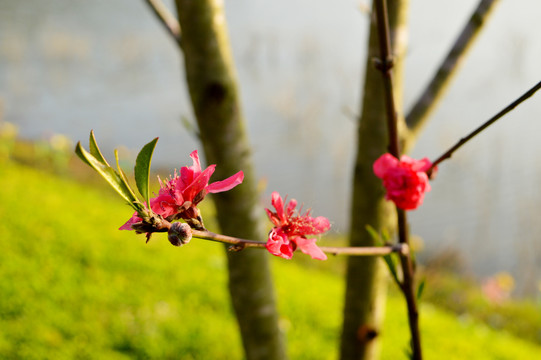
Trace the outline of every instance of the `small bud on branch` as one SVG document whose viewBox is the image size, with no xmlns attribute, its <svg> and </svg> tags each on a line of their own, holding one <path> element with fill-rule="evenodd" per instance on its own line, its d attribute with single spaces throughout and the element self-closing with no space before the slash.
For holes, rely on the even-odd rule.
<svg viewBox="0 0 541 360">
<path fill-rule="evenodd" d="M 168 232 L 168 239 L 171 244 L 175 246 L 181 246 L 185 244 L 189 243 L 192 237 L 192 232 L 191 228 L 188 224 L 179 222 L 174 222 L 171 226 Z"/>
</svg>

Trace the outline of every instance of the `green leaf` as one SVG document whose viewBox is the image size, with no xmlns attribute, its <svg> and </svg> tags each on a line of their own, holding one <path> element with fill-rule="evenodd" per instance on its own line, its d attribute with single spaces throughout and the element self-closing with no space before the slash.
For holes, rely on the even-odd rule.
<svg viewBox="0 0 541 360">
<path fill-rule="evenodd" d="M 425 287 L 426 281 L 426 279 L 423 279 L 420 283 L 417 289 L 416 297 L 418 301 L 419 301 L 423 293 Z"/>
<path fill-rule="evenodd" d="M 101 163 L 110 167 L 110 166 L 102 154 L 97 144 L 94 134 L 93 130 L 91 130 L 90 135 L 89 142 L 89 146 L 90 154 L 97 160 Z"/>
<path fill-rule="evenodd" d="M 380 246 L 382 245 L 382 241 L 379 233 L 370 225 L 366 225 L 365 227 L 366 229 L 369 233 L 375 244 Z"/>
<path fill-rule="evenodd" d="M 136 195 L 129 184 L 127 176 L 121 168 L 119 164 L 118 150 L 116 149 L 115 148 L 114 152 L 118 173 L 126 189 L 130 192 L 132 198 L 137 199 L 136 201 L 140 204 L 137 206 L 141 205 L 139 200 L 138 200 Z"/>
<path fill-rule="evenodd" d="M 388 229 L 383 229 L 382 231 L 382 235 L 383 243 L 386 244 L 391 242 L 390 240 L 390 236 L 387 230 Z"/>
<path fill-rule="evenodd" d="M 135 165 L 134 170 L 134 174 L 137 187 L 145 202 L 149 207 L 149 180 L 151 160 L 158 138 L 155 138 L 150 142 L 143 147 L 137 156 Z"/>
<path fill-rule="evenodd" d="M 187 132 L 198 139 L 200 138 L 200 134 L 198 130 L 196 125 L 185 116 L 182 116 L 181 118 L 181 122 Z"/>
<path fill-rule="evenodd" d="M 78 156 L 86 163 L 99 173 L 113 188 L 127 203 L 137 211 L 143 211 L 144 207 L 136 197 L 130 187 L 112 167 L 110 167 L 102 156 L 102 161 L 98 159 L 84 149 L 78 141 L 75 151 Z M 101 154 L 94 140 L 94 149 Z M 91 139 L 93 136 L 91 133 Z"/>
<path fill-rule="evenodd" d="M 399 287 L 399 289 L 402 285 L 402 284 L 399 278 L 397 270 L 397 265 L 394 259 L 395 258 L 390 255 L 384 255 L 383 258 L 386 263 L 394 281 Z"/>
<path fill-rule="evenodd" d="M 394 257 L 390 254 L 383 256 L 383 259 L 387 265 L 393 279 L 398 286 L 401 287 L 401 282 L 398 275 L 397 268 L 397 264 Z M 384 246 L 389 239 L 388 233 L 384 231 L 382 236 L 370 225 L 366 225 L 366 230 L 367 230 L 377 246 Z"/>
<path fill-rule="evenodd" d="M 76 145 L 75 152 L 78 157 L 85 163 L 89 166 L 92 167 L 93 167 L 92 165 L 87 159 L 86 155 L 83 154 L 83 150 L 82 146 L 79 141 Z"/>
<path fill-rule="evenodd" d="M 408 359 L 412 360 L 414 359 L 413 352 L 413 345 L 411 339 L 410 341 L 410 346 L 409 348 L 405 348 L 404 351 L 405 354 Z"/>
</svg>

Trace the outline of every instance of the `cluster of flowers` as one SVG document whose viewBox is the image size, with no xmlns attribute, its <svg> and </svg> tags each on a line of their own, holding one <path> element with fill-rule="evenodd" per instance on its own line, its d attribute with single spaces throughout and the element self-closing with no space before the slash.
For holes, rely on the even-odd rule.
<svg viewBox="0 0 541 360">
<path fill-rule="evenodd" d="M 197 205 L 203 200 L 208 193 L 217 193 L 229 190 L 242 183 L 244 176 L 242 170 L 225 180 L 209 183 L 210 179 L 215 170 L 215 165 L 211 165 L 202 171 L 197 149 L 190 154 L 194 165 L 187 167 L 181 167 L 180 174 L 176 173 L 165 181 L 160 180 L 160 189 L 157 195 L 149 200 L 150 210 L 168 221 L 184 219 L 193 229 L 204 230 L 202 219 Z M 266 247 L 273 254 L 285 258 L 290 259 L 297 247 L 314 258 L 322 260 L 326 259 L 325 255 L 315 244 L 316 239 L 307 239 L 305 235 L 313 235 L 320 234 L 328 230 L 330 226 L 328 219 L 322 217 L 312 218 L 307 211 L 303 216 L 295 212 L 297 201 L 291 200 L 286 208 L 279 194 L 275 191 L 272 195 L 272 205 L 277 209 L 274 213 L 267 209 L 266 210 L 275 227 L 270 231 Z M 134 230 L 134 226 L 144 221 L 136 211 L 132 216 L 125 224 L 121 226 L 119 230 Z"/>
<path fill-rule="evenodd" d="M 241 171 L 224 180 L 208 184 L 216 166 L 212 164 L 202 171 L 197 149 L 190 154 L 194 165 L 187 167 L 182 167 L 179 174 L 175 174 L 165 181 L 160 180 L 160 189 L 156 197 L 151 198 L 149 202 L 150 210 L 168 221 L 184 219 L 193 229 L 204 230 L 201 214 L 197 206 L 205 197 L 209 193 L 217 193 L 229 190 L 242 183 L 245 174 Z M 270 220 L 274 226 L 269 232 L 266 247 L 271 254 L 288 259 L 292 258 L 294 251 L 298 248 L 304 253 L 315 259 L 324 260 L 328 258 L 316 244 L 316 239 L 306 237 L 313 235 L 319 235 L 329 230 L 331 225 L 327 218 L 321 216 L 313 218 L 310 214 L 310 209 L 302 215 L 300 210 L 296 210 L 297 202 L 294 198 L 287 202 L 283 199 L 278 192 L 273 192 L 271 202 L 275 211 L 265 209 Z M 373 165 L 374 174 L 383 180 L 383 184 L 387 191 L 386 198 L 392 201 L 401 209 L 411 210 L 416 208 L 423 203 L 424 193 L 430 190 L 429 180 L 426 172 L 432 165 L 428 159 L 416 160 L 403 155 L 400 160 L 389 154 L 384 154 Z M 136 211 L 127 222 L 121 226 L 119 230 L 132 230 L 143 221 Z"/>
</svg>

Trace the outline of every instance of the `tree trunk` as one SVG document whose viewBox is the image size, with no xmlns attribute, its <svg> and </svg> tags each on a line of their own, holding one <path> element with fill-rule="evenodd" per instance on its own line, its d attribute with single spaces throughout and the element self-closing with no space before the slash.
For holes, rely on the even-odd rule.
<svg viewBox="0 0 541 360">
<path fill-rule="evenodd" d="M 384 200 L 384 190 L 379 179 L 373 174 L 372 165 L 377 158 L 387 151 L 388 139 L 383 84 L 380 72 L 375 69 L 373 59 L 379 56 L 379 50 L 375 17 L 372 15 L 363 95 L 361 116 L 358 129 L 358 145 L 354 171 L 350 233 L 350 246 L 375 246 L 365 227 L 368 223 L 377 230 L 386 229 L 392 234 L 396 227 L 396 212 L 393 204 Z M 341 359 L 376 359 L 379 354 L 379 339 L 381 324 L 383 319 L 387 285 L 386 272 L 382 261 L 377 257 L 348 257 L 344 317 L 341 344 Z M 402 113 L 402 95 L 403 61 L 406 43 L 407 27 L 406 23 L 408 4 L 408 0 L 389 0 L 388 5 L 392 50 L 395 62 L 393 72 L 396 107 L 399 113 L 399 130 L 405 129 Z"/>
<path fill-rule="evenodd" d="M 244 171 L 245 176 L 243 184 L 230 191 L 213 195 L 217 210 L 218 220 L 222 233 L 243 238 L 264 240 L 265 234 L 261 222 L 263 212 L 259 207 L 250 149 L 246 134 L 237 88 L 233 62 L 230 50 L 222 1 L 212 0 L 176 0 L 179 21 L 182 32 L 181 46 L 183 51 L 188 86 L 194 111 L 196 116 L 207 162 L 217 164 L 214 178 L 223 179 L 240 170 Z M 233 306 L 238 320 L 247 359 L 286 359 L 282 336 L 279 330 L 274 291 L 268 263 L 268 253 L 256 250 L 247 250 L 236 253 L 228 252 L 229 286 Z"/>
</svg>

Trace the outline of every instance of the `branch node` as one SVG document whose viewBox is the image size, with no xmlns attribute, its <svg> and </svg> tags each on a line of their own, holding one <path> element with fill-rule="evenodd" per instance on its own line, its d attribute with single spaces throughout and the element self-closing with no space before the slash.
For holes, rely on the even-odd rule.
<svg viewBox="0 0 541 360">
<path fill-rule="evenodd" d="M 377 330 L 374 328 L 368 325 L 365 324 L 360 326 L 357 332 L 357 336 L 359 341 L 362 343 L 367 343 L 373 340 L 379 335 Z"/>
<path fill-rule="evenodd" d="M 231 252 L 239 252 L 246 248 L 245 244 L 241 243 L 237 244 L 235 244 L 228 247 L 227 250 Z"/>
<path fill-rule="evenodd" d="M 391 71 L 394 66 L 395 62 L 395 60 L 393 56 L 389 55 L 383 61 L 381 58 L 375 57 L 372 60 L 375 68 L 380 71 L 386 73 Z"/>
</svg>

